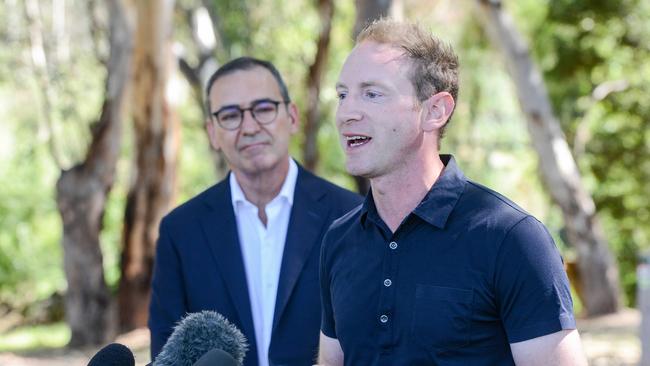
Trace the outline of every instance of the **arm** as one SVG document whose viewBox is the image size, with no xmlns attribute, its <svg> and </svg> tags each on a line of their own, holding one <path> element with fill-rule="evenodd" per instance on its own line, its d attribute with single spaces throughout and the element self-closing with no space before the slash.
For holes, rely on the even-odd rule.
<svg viewBox="0 0 650 366">
<path fill-rule="evenodd" d="M 173 327 L 187 311 L 184 300 L 184 287 L 181 279 L 179 258 L 169 234 L 164 219 L 161 223 L 159 237 L 157 243 L 152 283 L 152 290 L 150 302 L 148 324 L 151 336 L 151 346 L 150 350 L 152 361 L 157 356 L 173 331 Z"/>
<path fill-rule="evenodd" d="M 519 366 L 539 366 L 546 365 L 569 366 L 586 366 L 587 362 L 582 347 L 579 335 L 577 330 L 564 330 L 554 333 L 524 341 L 510 344 L 515 363 Z"/>
<path fill-rule="evenodd" d="M 520 365 L 570 365 L 572 359 L 567 357 L 584 357 L 581 353 L 580 339 L 576 327 L 569 285 L 560 254 L 546 228 L 538 221 L 531 217 L 526 217 L 513 226 L 502 242 L 496 262 L 495 289 L 499 311 L 511 348 L 514 360 Z"/>
<path fill-rule="evenodd" d="M 320 273 L 321 307 L 322 312 L 321 323 L 321 329 L 319 341 L 318 365 L 323 366 L 343 366 L 344 356 L 342 348 L 336 336 L 334 315 L 333 312 L 329 277 L 327 269 L 327 246 L 329 231 L 323 237 L 323 243 L 321 248 L 320 265 L 319 269 Z M 325 333 L 331 335 L 331 337 L 326 335 Z"/>
<path fill-rule="evenodd" d="M 321 331 L 320 335 L 319 348 L 318 361 L 318 365 L 325 366 L 343 366 L 344 355 L 338 339 L 329 337 L 325 335 Z"/>
</svg>

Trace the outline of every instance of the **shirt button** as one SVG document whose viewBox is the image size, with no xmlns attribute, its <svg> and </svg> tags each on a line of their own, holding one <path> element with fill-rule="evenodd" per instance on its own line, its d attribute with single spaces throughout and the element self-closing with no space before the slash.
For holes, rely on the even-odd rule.
<svg viewBox="0 0 650 366">
<path fill-rule="evenodd" d="M 385 323 L 389 322 L 387 321 L 389 320 L 387 315 L 383 314 L 384 315 L 381 315 L 379 319 L 380 319 L 380 322 L 385 324 Z"/>
<path fill-rule="evenodd" d="M 392 285 L 392 281 L 389 279 L 385 279 L 383 283 L 385 287 L 388 287 Z"/>
<path fill-rule="evenodd" d="M 398 244 L 397 243 L 393 241 L 394 242 L 390 242 L 389 245 L 390 249 L 395 250 L 398 246 Z"/>
</svg>

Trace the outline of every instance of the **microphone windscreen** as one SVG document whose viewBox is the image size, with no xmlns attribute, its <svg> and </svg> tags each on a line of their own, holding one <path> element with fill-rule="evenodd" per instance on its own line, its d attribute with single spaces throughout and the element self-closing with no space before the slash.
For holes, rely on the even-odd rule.
<svg viewBox="0 0 650 366">
<path fill-rule="evenodd" d="M 90 360 L 87 366 L 135 366 L 135 360 L 133 354 L 130 349 L 123 345 L 118 343 L 112 343 L 99 350 Z"/>
<path fill-rule="evenodd" d="M 213 349 L 202 356 L 198 361 L 193 364 L 193 366 L 239 366 L 240 364 L 231 355 L 224 351 L 219 349 Z"/>
<path fill-rule="evenodd" d="M 191 366 L 205 354 L 214 349 L 220 349 L 231 355 L 241 366 L 248 347 L 246 338 L 237 327 L 230 323 L 226 318 L 214 311 L 203 311 L 189 314 L 181 320 L 175 328 L 172 334 L 154 361 L 154 366 Z"/>
</svg>

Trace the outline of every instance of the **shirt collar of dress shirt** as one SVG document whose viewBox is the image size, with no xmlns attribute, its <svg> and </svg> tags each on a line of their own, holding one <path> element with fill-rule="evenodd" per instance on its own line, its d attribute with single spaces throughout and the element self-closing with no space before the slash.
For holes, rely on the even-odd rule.
<svg viewBox="0 0 650 366">
<path fill-rule="evenodd" d="M 287 175 L 279 193 L 272 201 L 276 200 L 279 197 L 284 198 L 291 207 L 293 203 L 295 188 L 297 181 L 298 173 L 298 169 L 297 165 L 293 159 L 289 157 L 289 167 Z M 238 182 L 234 173 L 229 173 L 229 182 L 231 190 L 231 198 L 232 204 L 237 212 L 237 203 L 247 203 L 253 205 L 246 198 L 241 187 Z"/>
</svg>

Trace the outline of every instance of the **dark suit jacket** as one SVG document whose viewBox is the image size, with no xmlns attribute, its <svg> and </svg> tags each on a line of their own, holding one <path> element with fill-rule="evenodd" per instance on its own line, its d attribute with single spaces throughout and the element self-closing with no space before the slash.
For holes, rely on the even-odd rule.
<svg viewBox="0 0 650 366">
<path fill-rule="evenodd" d="M 258 366 L 257 348 L 245 273 L 231 198 L 229 182 L 227 178 L 172 211 L 161 222 L 153 275 L 149 322 L 152 360 L 158 354 L 172 332 L 172 327 L 187 313 L 210 309 L 221 313 L 241 330 L 247 338 L 250 346 L 244 362 L 244 366 Z M 312 365 L 317 351 L 321 313 L 318 271 L 321 240 L 331 222 L 362 202 L 361 197 L 319 178 L 300 167 L 298 175 L 281 268 L 269 354 L 270 365 Z"/>
</svg>

